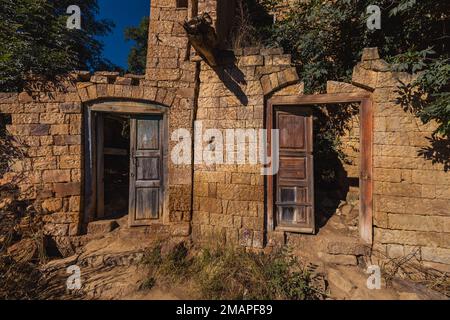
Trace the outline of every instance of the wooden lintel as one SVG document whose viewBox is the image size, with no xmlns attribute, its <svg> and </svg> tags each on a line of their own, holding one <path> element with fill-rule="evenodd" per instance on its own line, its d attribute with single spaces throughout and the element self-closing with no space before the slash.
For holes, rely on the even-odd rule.
<svg viewBox="0 0 450 320">
<path fill-rule="evenodd" d="M 275 96 L 270 99 L 272 105 L 293 105 L 320 104 L 334 104 L 343 103 L 360 102 L 363 100 L 370 98 L 370 94 L 352 93 L 347 93 L 343 94 L 325 94 L 309 95 L 287 96 Z"/>
</svg>

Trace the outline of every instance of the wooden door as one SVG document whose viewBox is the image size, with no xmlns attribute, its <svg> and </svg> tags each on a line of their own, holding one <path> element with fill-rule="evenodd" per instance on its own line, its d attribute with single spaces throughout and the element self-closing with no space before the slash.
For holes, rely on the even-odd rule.
<svg viewBox="0 0 450 320">
<path fill-rule="evenodd" d="M 275 110 L 274 125 L 276 129 L 279 129 L 280 138 L 279 143 L 279 154 L 280 164 L 279 171 L 275 180 L 275 224 L 276 228 L 288 231 L 307 233 L 315 233 L 314 204 L 313 161 L 313 135 L 312 112 L 311 108 L 307 107 L 280 107 Z"/>
<path fill-rule="evenodd" d="M 131 226 L 139 226 L 148 225 L 161 220 L 163 211 L 163 162 L 163 120 L 162 116 L 133 116 L 130 121 L 130 194 L 129 201 L 130 203 L 129 216 Z"/>
</svg>

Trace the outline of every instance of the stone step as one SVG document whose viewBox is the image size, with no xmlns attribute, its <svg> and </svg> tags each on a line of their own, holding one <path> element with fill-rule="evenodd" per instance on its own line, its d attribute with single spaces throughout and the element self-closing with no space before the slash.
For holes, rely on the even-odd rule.
<svg viewBox="0 0 450 320">
<path fill-rule="evenodd" d="M 80 266 L 91 268 L 115 267 L 120 266 L 130 266 L 138 263 L 142 260 L 144 253 L 141 251 L 131 251 L 133 252 L 113 253 L 104 253 L 97 255 L 80 256 L 79 261 Z"/>
<path fill-rule="evenodd" d="M 350 240 L 352 241 L 330 241 L 327 245 L 326 253 L 333 255 L 343 255 L 364 256 L 369 256 L 371 252 L 371 248 L 369 245 L 362 243 L 355 239 Z"/>
<path fill-rule="evenodd" d="M 118 227 L 119 227 L 119 224 L 114 220 L 101 220 L 103 221 L 98 221 L 90 222 L 88 225 L 87 230 L 87 234 L 90 235 L 97 235 L 106 234 L 111 232 Z"/>
<path fill-rule="evenodd" d="M 357 259 L 355 255 L 349 255 L 339 254 L 337 255 L 333 254 L 329 254 L 321 252 L 318 252 L 318 257 L 324 262 L 328 264 L 334 264 L 348 266 L 356 266 L 358 263 Z"/>
</svg>

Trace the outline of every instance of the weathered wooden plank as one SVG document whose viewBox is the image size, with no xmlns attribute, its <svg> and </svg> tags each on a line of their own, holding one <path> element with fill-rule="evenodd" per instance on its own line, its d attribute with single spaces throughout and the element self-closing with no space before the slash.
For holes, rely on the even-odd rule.
<svg viewBox="0 0 450 320">
<path fill-rule="evenodd" d="M 163 212 L 163 204 L 164 200 L 163 187 L 163 175 L 162 154 L 164 129 L 165 129 L 163 116 L 155 117 L 139 116 L 132 119 L 131 126 L 131 142 L 132 146 L 131 159 L 130 192 L 130 199 L 134 200 L 133 208 L 130 207 L 130 225 L 135 226 L 149 225 L 155 222 L 159 222 Z"/>
<path fill-rule="evenodd" d="M 130 164 L 129 193 L 129 223 L 131 227 L 137 224 L 136 213 L 136 160 L 135 156 L 136 150 L 136 119 L 130 119 Z"/>
<path fill-rule="evenodd" d="M 309 233 L 314 233 L 315 229 L 314 209 L 313 206 L 314 200 L 311 196 L 308 202 L 302 201 L 302 194 L 298 195 L 299 190 L 308 189 L 306 193 L 313 197 L 312 183 L 313 177 L 312 152 L 313 148 L 312 143 L 312 111 L 311 107 L 291 108 L 282 107 L 275 109 L 274 113 L 275 117 L 275 128 L 280 130 L 280 151 L 279 172 L 276 177 L 276 189 L 277 219 L 274 221 L 276 230 L 280 226 L 292 228 L 298 230 L 309 230 Z M 289 202 L 287 203 L 280 198 L 280 189 L 285 187 L 294 187 L 295 199 L 294 203 Z"/>
<path fill-rule="evenodd" d="M 95 219 L 96 211 L 96 171 L 95 160 L 96 156 L 94 150 L 95 140 L 94 115 L 87 106 L 84 110 L 85 114 L 84 129 L 85 134 L 84 149 L 84 166 L 85 170 L 84 177 L 85 181 L 84 190 L 84 215 L 83 222 L 86 224 Z"/>
<path fill-rule="evenodd" d="M 105 155 L 120 156 L 127 156 L 128 154 L 128 150 L 124 149 L 110 148 L 104 148 L 103 154 L 104 153 Z"/>
<path fill-rule="evenodd" d="M 97 195 L 97 201 L 96 218 L 99 219 L 103 218 L 105 215 L 104 190 L 104 152 L 104 117 L 101 115 L 97 115 L 96 132 L 96 163 L 97 185 L 96 189 Z"/>
<path fill-rule="evenodd" d="M 129 103 L 131 102 L 122 102 L 118 101 L 116 102 L 108 102 L 98 103 L 91 106 L 91 111 L 102 112 L 111 112 L 131 114 L 160 114 L 166 110 L 166 108 L 161 106 L 155 105 L 151 105 L 143 103 L 135 102 Z"/>
<path fill-rule="evenodd" d="M 309 95 L 287 96 L 276 96 L 270 99 L 272 105 L 279 105 L 295 107 L 295 105 L 316 104 L 333 104 L 344 103 L 359 102 L 365 99 L 370 98 L 370 94 L 354 93 L 348 93 L 344 94 L 325 94 Z"/>
<path fill-rule="evenodd" d="M 359 225 L 360 235 L 364 242 L 371 244 L 373 239 L 373 157 L 373 105 L 371 99 L 366 99 L 361 102 L 360 115 L 361 121 L 360 152 L 360 202 Z"/>
</svg>

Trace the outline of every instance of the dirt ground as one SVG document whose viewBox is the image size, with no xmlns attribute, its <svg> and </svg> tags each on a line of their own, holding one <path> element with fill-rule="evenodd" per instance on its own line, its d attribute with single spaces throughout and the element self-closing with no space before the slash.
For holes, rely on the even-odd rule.
<svg viewBox="0 0 450 320">
<path fill-rule="evenodd" d="M 181 300 L 194 299 L 198 296 L 192 286 L 186 283 L 168 286 L 163 286 L 157 283 L 149 290 L 140 289 L 141 285 L 146 278 L 147 274 L 144 266 L 140 263 L 145 249 L 152 246 L 157 241 L 144 232 L 129 229 L 124 225 L 91 241 L 76 255 L 63 259 L 51 261 L 40 269 L 47 275 L 47 299 L 90 299 L 113 300 Z M 332 222 L 316 236 L 303 236 L 287 240 L 293 244 L 296 243 L 296 253 L 302 261 L 308 261 L 316 267 L 316 271 L 325 275 L 328 285 L 329 299 L 376 300 L 397 299 L 448 299 L 443 295 L 429 289 L 422 285 L 399 279 L 395 279 L 388 286 L 383 279 L 381 290 L 371 290 L 367 288 L 367 282 L 368 276 L 360 265 L 354 264 L 346 256 L 341 262 L 339 257 L 329 261 L 329 254 L 325 252 L 331 240 L 337 243 L 350 238 L 343 238 L 342 233 L 332 229 L 339 228 L 340 220 L 336 217 L 336 221 Z M 71 265 L 78 265 L 81 271 L 82 290 L 70 292 L 64 289 L 68 276 L 67 267 Z"/>
</svg>

